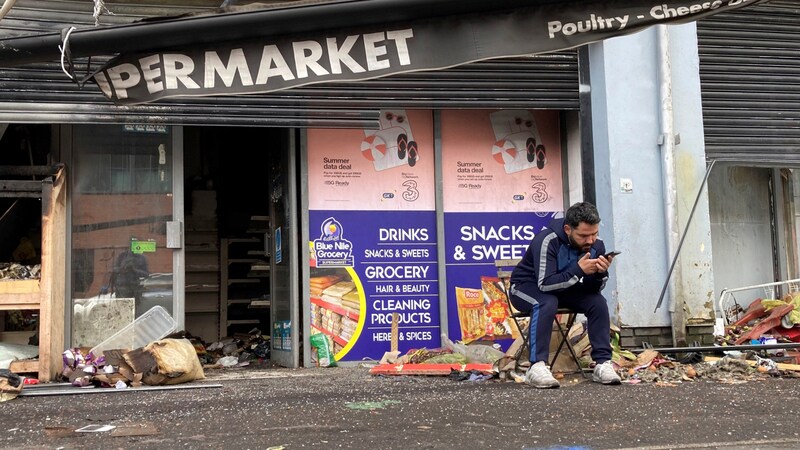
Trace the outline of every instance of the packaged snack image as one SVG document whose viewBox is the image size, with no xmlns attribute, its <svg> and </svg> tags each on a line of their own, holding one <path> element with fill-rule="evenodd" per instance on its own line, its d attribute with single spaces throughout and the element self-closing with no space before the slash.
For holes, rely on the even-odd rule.
<svg viewBox="0 0 800 450">
<path fill-rule="evenodd" d="M 486 332 L 486 316 L 485 305 L 481 290 L 456 287 L 456 297 L 458 314 L 462 336 L 462 340 L 465 344 L 485 336 Z"/>
<path fill-rule="evenodd" d="M 376 171 L 381 171 L 404 165 L 414 167 L 420 158 L 418 146 L 413 137 L 410 123 L 406 114 L 405 110 L 382 110 L 379 121 L 380 130 L 364 130 L 365 137 L 361 144 L 361 151 L 363 156 L 372 162 Z"/>
<path fill-rule="evenodd" d="M 501 338 L 515 338 L 519 335 L 517 328 L 511 324 L 509 308 L 505 293 L 502 289 L 502 281 L 496 277 L 483 276 L 481 279 L 481 287 L 482 295 L 485 305 L 486 317 L 486 335 L 496 339 Z"/>
<path fill-rule="evenodd" d="M 492 156 L 498 163 L 503 164 L 506 173 L 512 173 L 533 168 L 543 169 L 547 162 L 546 150 L 531 112 L 526 110 L 502 110 L 490 113 L 490 119 L 496 140 L 492 148 Z"/>
</svg>

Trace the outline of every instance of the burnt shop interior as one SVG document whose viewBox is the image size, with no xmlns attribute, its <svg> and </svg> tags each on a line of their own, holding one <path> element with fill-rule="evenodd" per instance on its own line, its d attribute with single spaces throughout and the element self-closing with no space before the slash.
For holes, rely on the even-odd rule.
<svg viewBox="0 0 800 450">
<path fill-rule="evenodd" d="M 21 174 L 10 168 L 24 166 L 46 167 L 51 146 L 51 136 L 49 126 L 34 125 L 0 124 L 0 178 L 3 188 L 0 197 L 0 284 L 0 342 L 12 345 L 38 345 L 39 309 L 18 309 L 10 307 L 6 299 L 12 298 L 14 292 L 4 286 L 11 286 L 4 281 L 18 280 L 22 283 L 38 279 L 40 275 L 42 246 L 42 200 L 32 192 L 14 192 L 7 190 L 13 182 L 43 178 L 26 174 Z"/>
<path fill-rule="evenodd" d="M 64 317 L 52 317 L 64 332 L 64 347 L 93 347 L 158 305 L 178 322 L 177 328 L 209 345 L 231 335 L 243 338 L 258 334 L 269 340 L 272 308 L 269 240 L 274 204 L 270 189 L 274 184 L 275 155 L 286 149 L 286 129 L 210 127 L 133 127 L 121 125 L 7 125 L 0 141 L 0 166 L 5 180 L 39 180 L 45 177 L 16 174 L 20 166 L 46 167 L 62 160 L 66 167 L 71 208 L 66 253 L 66 296 Z M 41 262 L 42 199 L 5 197 L 0 198 L 0 264 L 3 279 L 36 278 Z M 0 342 L 37 346 L 40 311 L 0 308 Z M 178 219 L 183 208 L 183 242 L 169 249 L 169 225 Z M 185 276 L 183 292 L 177 292 L 177 277 Z M 183 262 L 175 253 L 183 249 Z"/>
<path fill-rule="evenodd" d="M 188 332 L 210 343 L 228 336 L 258 333 L 270 336 L 271 292 L 270 242 L 271 224 L 270 180 L 274 165 L 273 156 L 280 150 L 286 130 L 265 128 L 184 127 L 185 281 L 185 327 Z"/>
</svg>

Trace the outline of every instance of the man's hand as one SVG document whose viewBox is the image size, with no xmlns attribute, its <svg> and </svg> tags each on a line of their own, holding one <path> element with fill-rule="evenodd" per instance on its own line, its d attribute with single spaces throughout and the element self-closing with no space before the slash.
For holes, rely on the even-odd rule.
<svg viewBox="0 0 800 450">
<path fill-rule="evenodd" d="M 598 263 L 599 259 L 592 259 L 589 252 L 587 252 L 579 259 L 578 263 L 582 271 L 586 274 L 595 274 L 598 270 Z"/>
<path fill-rule="evenodd" d="M 596 259 L 597 263 L 597 272 L 604 273 L 608 271 L 615 256 L 607 256 L 601 255 Z"/>
<path fill-rule="evenodd" d="M 598 258 L 592 259 L 589 252 L 586 252 L 577 263 L 585 274 L 591 274 L 607 272 L 613 260 L 613 256 L 606 257 L 601 254 Z"/>
</svg>

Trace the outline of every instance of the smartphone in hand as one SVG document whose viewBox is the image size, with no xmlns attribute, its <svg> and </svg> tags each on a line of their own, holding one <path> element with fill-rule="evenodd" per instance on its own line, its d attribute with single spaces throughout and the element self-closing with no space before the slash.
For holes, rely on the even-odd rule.
<svg viewBox="0 0 800 450">
<path fill-rule="evenodd" d="M 610 252 L 609 252 L 604 255 L 603 256 L 607 258 L 616 256 L 617 255 L 621 253 L 620 251 L 612 251 Z"/>
</svg>

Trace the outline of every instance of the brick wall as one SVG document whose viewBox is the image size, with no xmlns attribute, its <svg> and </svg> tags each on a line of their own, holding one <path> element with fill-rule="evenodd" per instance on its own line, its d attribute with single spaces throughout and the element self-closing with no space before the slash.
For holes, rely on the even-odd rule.
<svg viewBox="0 0 800 450">
<path fill-rule="evenodd" d="M 620 330 L 620 343 L 623 348 L 642 348 L 644 341 L 654 347 L 673 347 L 672 332 L 671 327 L 627 327 Z M 706 346 L 714 344 L 713 329 L 713 325 L 691 325 L 687 327 L 687 345 L 692 346 L 695 342 L 701 345 Z"/>
</svg>

